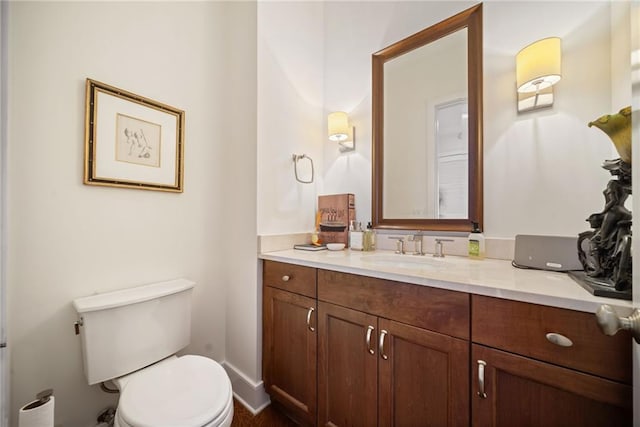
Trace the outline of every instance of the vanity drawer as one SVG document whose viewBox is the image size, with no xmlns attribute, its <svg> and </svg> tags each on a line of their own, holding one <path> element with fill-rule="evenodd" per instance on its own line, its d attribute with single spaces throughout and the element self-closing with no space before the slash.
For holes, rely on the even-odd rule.
<svg viewBox="0 0 640 427">
<path fill-rule="evenodd" d="M 629 334 L 621 332 L 614 336 L 606 336 L 600 331 L 594 314 L 482 296 L 472 295 L 472 317 L 471 338 L 473 342 L 504 350 L 626 383 L 631 383 L 631 339 Z M 572 342 L 570 347 L 552 343 L 553 336 L 547 338 L 547 334 L 561 334 Z"/>
<path fill-rule="evenodd" d="M 313 298 L 317 296 L 316 287 L 316 269 L 314 268 L 301 266 L 293 264 L 283 263 L 265 260 L 263 271 L 263 285 L 277 288 Z"/>
<path fill-rule="evenodd" d="M 469 339 L 469 294 L 392 281 L 325 270 L 318 270 L 318 299 L 389 319 L 460 338 Z"/>
</svg>

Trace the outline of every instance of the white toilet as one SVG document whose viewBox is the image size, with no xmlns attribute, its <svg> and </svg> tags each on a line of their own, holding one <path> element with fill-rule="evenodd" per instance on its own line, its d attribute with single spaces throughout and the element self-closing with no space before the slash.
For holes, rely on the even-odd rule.
<svg viewBox="0 0 640 427">
<path fill-rule="evenodd" d="M 115 418 L 115 427 L 230 427 L 233 414 L 233 398 L 230 380 L 224 370 L 217 362 L 205 357 L 193 355 L 175 356 L 176 352 L 188 345 L 191 331 L 191 295 L 194 283 L 184 278 L 117 291 L 94 295 L 73 300 L 73 305 L 78 313 L 83 352 L 84 372 L 90 385 L 111 380 L 121 392 Z"/>
</svg>

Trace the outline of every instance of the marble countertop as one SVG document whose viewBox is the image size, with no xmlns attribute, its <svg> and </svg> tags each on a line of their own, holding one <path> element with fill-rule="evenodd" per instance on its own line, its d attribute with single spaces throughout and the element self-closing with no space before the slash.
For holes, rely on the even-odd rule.
<svg viewBox="0 0 640 427">
<path fill-rule="evenodd" d="M 390 251 L 359 252 L 347 249 L 340 251 L 320 251 L 314 252 L 290 249 L 279 251 L 261 253 L 258 258 L 390 280 L 513 300 L 594 313 L 601 304 L 608 304 L 617 309 L 620 316 L 627 316 L 632 310 L 631 302 L 612 298 L 594 297 L 565 273 L 514 268 L 509 261 L 492 259 L 472 260 L 465 257 L 449 256 L 442 258 L 435 258 L 431 256 L 398 255 Z"/>
</svg>

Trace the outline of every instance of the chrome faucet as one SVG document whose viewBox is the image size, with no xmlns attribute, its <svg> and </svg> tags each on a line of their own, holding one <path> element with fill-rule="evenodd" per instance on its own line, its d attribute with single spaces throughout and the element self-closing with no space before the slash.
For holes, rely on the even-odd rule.
<svg viewBox="0 0 640 427">
<path fill-rule="evenodd" d="M 435 240 L 435 251 L 433 255 L 433 257 L 445 257 L 444 251 L 444 247 L 443 242 L 452 242 L 455 240 L 451 239 L 447 239 L 437 238 Z"/>
<path fill-rule="evenodd" d="M 422 232 L 418 231 L 414 234 L 414 235 L 410 236 L 408 240 L 414 242 L 414 251 L 413 255 L 426 255 L 423 251 L 423 236 Z"/>
<path fill-rule="evenodd" d="M 396 242 L 397 247 L 395 253 L 398 254 L 405 254 L 404 242 L 404 238 L 402 237 L 389 237 L 389 239 L 397 240 L 397 244 Z"/>
</svg>

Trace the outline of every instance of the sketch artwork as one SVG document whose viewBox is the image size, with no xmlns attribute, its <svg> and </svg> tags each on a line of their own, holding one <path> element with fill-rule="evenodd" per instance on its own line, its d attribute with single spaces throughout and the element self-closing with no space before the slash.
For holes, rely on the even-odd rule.
<svg viewBox="0 0 640 427">
<path fill-rule="evenodd" d="M 157 124 L 118 113 L 117 116 L 116 133 L 116 161 L 124 162 L 153 167 L 160 167 L 161 133 L 161 126 Z"/>
</svg>

